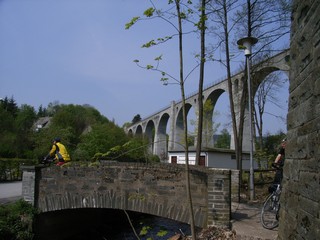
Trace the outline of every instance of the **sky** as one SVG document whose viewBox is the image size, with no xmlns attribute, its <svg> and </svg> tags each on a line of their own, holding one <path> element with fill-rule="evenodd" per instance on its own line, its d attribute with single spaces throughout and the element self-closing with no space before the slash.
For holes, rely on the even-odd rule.
<svg viewBox="0 0 320 240">
<path fill-rule="evenodd" d="M 121 126 L 126 122 L 130 122 L 137 113 L 144 118 L 169 105 L 171 101 L 181 100 L 179 85 L 175 84 L 163 85 L 160 80 L 161 76 L 156 72 L 139 68 L 133 61 L 138 58 L 142 65 L 155 64 L 154 59 L 162 54 L 161 68 L 174 76 L 178 76 L 179 66 L 177 44 L 176 38 L 160 46 L 147 49 L 140 46 L 154 38 L 166 36 L 175 31 L 167 24 L 160 21 L 140 21 L 128 31 L 124 27 L 134 16 L 141 16 L 144 10 L 150 7 L 149 1 L 135 0 L 0 0 L 0 98 L 13 97 L 19 106 L 23 104 L 32 105 L 37 111 L 40 105 L 46 107 L 49 103 L 56 102 L 63 104 L 88 104 L 94 107 L 103 115 Z M 225 70 L 218 62 L 207 65 L 205 79 L 205 85 L 224 78 Z M 199 50 L 199 44 L 196 37 L 187 37 L 185 47 L 189 51 L 185 53 L 186 65 L 190 70 L 194 65 L 194 54 Z M 271 116 L 266 116 L 266 131 L 273 133 L 280 129 L 286 130 L 285 122 Z M 217 110 L 222 118 L 218 121 L 226 122 L 228 103 L 228 94 L 223 94 L 217 105 Z M 186 81 L 186 95 L 196 92 L 198 87 L 198 74 L 195 70 Z M 269 106 L 271 112 L 276 115 L 284 115 L 282 110 Z M 282 94 L 287 94 L 287 87 Z M 288 103 L 284 102 L 284 108 Z"/>
</svg>

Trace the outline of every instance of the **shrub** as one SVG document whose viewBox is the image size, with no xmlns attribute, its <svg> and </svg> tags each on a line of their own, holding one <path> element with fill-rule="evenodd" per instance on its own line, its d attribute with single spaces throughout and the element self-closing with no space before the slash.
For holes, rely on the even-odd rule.
<svg viewBox="0 0 320 240">
<path fill-rule="evenodd" d="M 23 200 L 19 200 L 19 201 L 5 205 L 0 205 L 0 239 L 10 239 L 29 240 L 33 238 L 33 234 L 32 225 L 34 217 L 37 212 L 35 208 L 30 204 Z"/>
</svg>

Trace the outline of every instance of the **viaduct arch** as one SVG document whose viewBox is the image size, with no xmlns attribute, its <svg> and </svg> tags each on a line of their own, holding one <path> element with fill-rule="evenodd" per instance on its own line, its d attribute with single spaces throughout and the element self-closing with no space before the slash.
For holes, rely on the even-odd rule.
<svg viewBox="0 0 320 240">
<path fill-rule="evenodd" d="M 126 128 L 126 132 L 133 135 L 142 135 L 146 137 L 153 143 L 149 150 L 154 154 L 160 156 L 172 150 L 182 150 L 181 144 L 179 144 L 183 135 L 182 110 L 182 101 L 177 102 L 172 101 L 170 105 L 160 110 L 154 114 L 145 118 L 139 122 Z M 257 87 L 269 73 L 280 70 L 283 71 L 288 75 L 289 71 L 289 49 L 252 66 L 252 70 L 253 74 L 252 79 L 253 85 Z M 228 86 L 227 79 L 211 84 L 204 89 L 203 94 L 204 103 L 210 99 L 213 104 L 213 110 L 218 100 L 223 93 L 228 93 Z M 240 97 L 244 87 L 243 86 L 244 71 L 240 71 L 233 75 L 231 80 L 232 80 L 234 96 L 235 111 L 239 113 L 240 105 Z M 243 142 L 243 151 L 249 151 L 250 145 L 249 127 L 248 116 L 245 119 Z M 187 114 L 192 107 L 194 107 L 196 113 L 198 107 L 197 104 L 198 94 L 194 93 L 186 98 L 186 108 Z M 213 139 L 208 143 L 208 147 L 213 147 Z M 232 139 L 230 148 L 234 150 L 234 142 Z M 166 132 L 169 125 L 170 125 L 169 132 Z M 212 119 L 212 114 L 207 117 Z M 169 140 L 167 142 L 167 135 L 169 136 Z M 248 110 L 245 114 L 248 115 Z"/>
</svg>

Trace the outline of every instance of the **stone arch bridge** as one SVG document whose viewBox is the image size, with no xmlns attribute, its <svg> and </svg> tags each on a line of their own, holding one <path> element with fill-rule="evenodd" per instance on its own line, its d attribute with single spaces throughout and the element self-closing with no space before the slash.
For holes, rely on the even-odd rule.
<svg viewBox="0 0 320 240">
<path fill-rule="evenodd" d="M 142 135 L 147 137 L 152 144 L 151 149 L 152 153 L 160 156 L 172 150 L 182 150 L 181 141 L 183 134 L 182 107 L 182 101 L 176 102 L 172 101 L 171 105 L 136 123 L 126 128 L 127 133 L 134 135 Z M 253 73 L 251 78 L 254 91 L 267 75 L 278 70 L 284 71 L 288 76 L 289 68 L 289 49 L 288 49 L 266 60 L 252 66 L 251 69 Z M 228 93 L 228 86 L 227 79 L 221 80 L 223 81 L 216 82 L 204 89 L 203 96 L 204 103 L 210 99 L 213 104 L 213 108 L 214 108 L 219 98 L 224 92 Z M 238 114 L 240 107 L 240 102 L 239 100 L 244 88 L 243 84 L 244 84 L 245 71 L 240 71 L 232 76 L 232 81 L 234 98 L 235 110 Z M 246 117 L 244 128 L 243 145 L 243 151 L 249 151 L 250 147 L 250 140 L 249 131 L 245 130 L 250 128 L 248 117 Z M 186 98 L 186 108 L 187 112 L 193 107 L 197 113 L 197 104 L 198 94 L 195 93 Z M 213 139 L 210 139 L 208 147 L 213 147 Z M 234 142 L 232 139 L 230 148 L 234 150 Z M 167 142 L 167 135 L 169 136 L 169 140 Z M 207 117 L 212 119 L 212 115 Z M 166 131 L 168 127 L 169 132 Z M 248 115 L 248 110 L 246 114 Z"/>
<path fill-rule="evenodd" d="M 105 162 L 98 166 L 84 167 L 74 163 L 67 167 L 37 167 L 33 166 L 27 167 L 22 167 L 23 172 L 22 195 L 25 200 L 32 203 L 43 213 L 73 209 L 120 209 L 150 214 L 186 223 L 190 223 L 189 207 L 186 193 L 185 174 L 185 166 L 181 165 L 163 164 L 152 165 L 133 163 Z M 202 227 L 216 225 L 230 227 L 231 209 L 231 197 L 231 174 L 236 176 L 232 178 L 237 180 L 238 170 L 212 169 L 196 166 L 190 166 L 190 180 L 195 222 L 195 226 Z M 238 186 L 234 182 L 232 186 Z"/>
</svg>

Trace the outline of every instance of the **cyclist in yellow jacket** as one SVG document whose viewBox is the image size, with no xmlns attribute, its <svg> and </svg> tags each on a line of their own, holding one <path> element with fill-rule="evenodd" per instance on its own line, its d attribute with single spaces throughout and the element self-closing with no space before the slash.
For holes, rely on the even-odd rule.
<svg viewBox="0 0 320 240">
<path fill-rule="evenodd" d="M 46 158 L 54 157 L 54 160 L 59 162 L 55 165 L 60 166 L 66 163 L 67 162 L 71 161 L 70 155 L 69 155 L 65 146 L 61 143 L 61 139 L 60 138 L 56 138 L 53 140 L 53 144 L 51 149 L 47 157 Z"/>
</svg>

